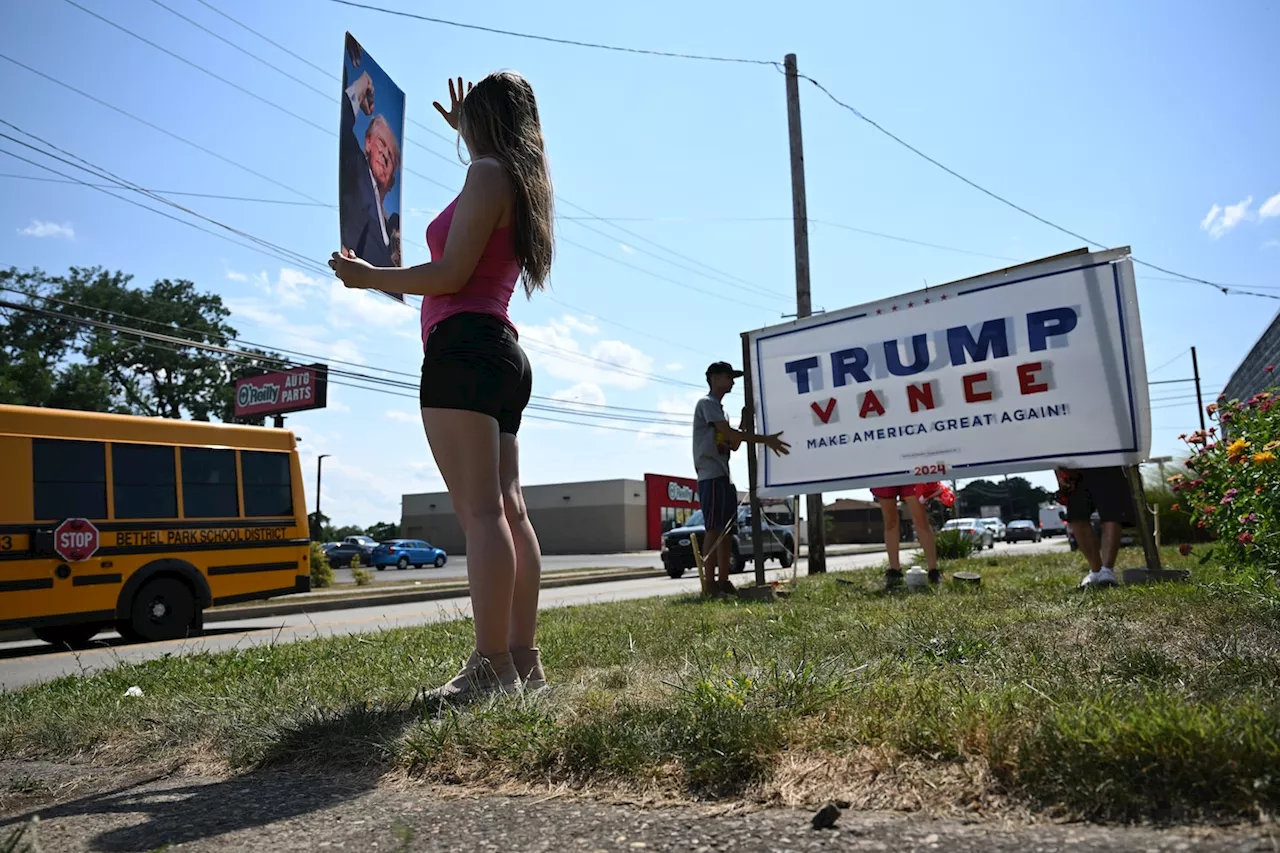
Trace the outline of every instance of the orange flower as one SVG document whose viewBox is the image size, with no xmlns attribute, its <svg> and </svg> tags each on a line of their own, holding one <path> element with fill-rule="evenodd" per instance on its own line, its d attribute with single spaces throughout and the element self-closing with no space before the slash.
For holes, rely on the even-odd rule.
<svg viewBox="0 0 1280 853">
<path fill-rule="evenodd" d="M 1269 451 L 1265 451 L 1256 454 L 1252 457 L 1252 461 L 1256 464 L 1264 464 L 1274 462 L 1277 458 L 1275 454 Z"/>
</svg>

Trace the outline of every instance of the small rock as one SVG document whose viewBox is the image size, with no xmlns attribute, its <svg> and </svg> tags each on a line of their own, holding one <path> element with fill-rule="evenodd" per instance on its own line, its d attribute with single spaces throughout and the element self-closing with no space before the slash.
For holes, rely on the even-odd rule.
<svg viewBox="0 0 1280 853">
<path fill-rule="evenodd" d="M 812 825 L 814 829 L 824 829 L 833 827 L 837 821 L 840 815 L 840 810 L 838 806 L 833 803 L 828 803 L 813 816 L 812 821 Z"/>
<path fill-rule="evenodd" d="M 137 686 L 132 686 L 125 691 L 124 696 L 136 698 L 144 696 L 142 689 Z"/>
</svg>

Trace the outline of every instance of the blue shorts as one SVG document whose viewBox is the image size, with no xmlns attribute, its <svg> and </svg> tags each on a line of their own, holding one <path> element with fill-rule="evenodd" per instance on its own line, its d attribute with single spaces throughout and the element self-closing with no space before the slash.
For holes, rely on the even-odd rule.
<svg viewBox="0 0 1280 853">
<path fill-rule="evenodd" d="M 704 522 L 707 535 L 718 534 L 726 531 L 735 532 L 737 528 L 737 493 L 729 477 L 720 477 L 712 479 L 698 481 L 699 501 L 704 517 Z"/>
</svg>

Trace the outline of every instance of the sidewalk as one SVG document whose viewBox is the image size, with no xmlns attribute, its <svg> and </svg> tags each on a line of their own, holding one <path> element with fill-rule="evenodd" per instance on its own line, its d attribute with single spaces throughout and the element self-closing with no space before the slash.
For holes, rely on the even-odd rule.
<svg viewBox="0 0 1280 853">
<path fill-rule="evenodd" d="M 434 851 L 484 850 L 523 851 L 740 851 L 744 852 L 856 850 L 984 853 L 1031 850 L 1088 853 L 1117 850 L 1174 851 L 1246 851 L 1275 849 L 1275 830 L 1264 827 L 1158 829 L 1077 824 L 1025 824 L 972 814 L 939 819 L 916 813 L 844 811 L 831 829 L 814 830 L 809 810 L 756 809 L 734 802 L 649 808 L 574 798 L 572 794 L 513 797 L 415 784 L 380 787 L 377 775 L 305 776 L 280 770 L 223 778 L 178 775 L 134 784 L 105 773 L 86 784 L 69 784 L 54 765 L 47 788 L 75 791 L 40 809 L 30 799 L 0 822 L 0 845 L 34 814 L 41 819 L 32 833 L 42 851 L 151 851 L 173 845 L 194 853 L 263 850 L 284 853 L 321 850 Z M 0 761 L 0 782 L 12 783 L 24 765 Z"/>
</svg>

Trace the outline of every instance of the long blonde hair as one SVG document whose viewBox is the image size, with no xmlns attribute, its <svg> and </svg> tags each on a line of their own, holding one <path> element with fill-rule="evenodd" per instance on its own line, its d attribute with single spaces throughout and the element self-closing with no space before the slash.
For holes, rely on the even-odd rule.
<svg viewBox="0 0 1280 853">
<path fill-rule="evenodd" d="M 504 165 L 512 179 L 517 194 L 513 222 L 515 253 L 522 266 L 522 280 L 527 297 L 544 287 L 550 272 L 554 251 L 554 197 L 536 101 L 531 85 L 522 75 L 508 70 L 491 74 L 480 80 L 466 95 L 462 105 L 459 130 L 475 157 L 493 157 Z"/>
</svg>

